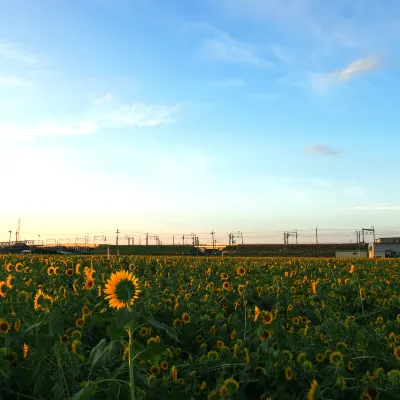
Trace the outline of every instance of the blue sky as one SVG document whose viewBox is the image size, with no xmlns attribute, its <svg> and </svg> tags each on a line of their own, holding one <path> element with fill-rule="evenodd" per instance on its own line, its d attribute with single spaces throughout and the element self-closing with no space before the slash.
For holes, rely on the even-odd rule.
<svg viewBox="0 0 400 400">
<path fill-rule="evenodd" d="M 2 189 L 0 216 L 3 239 L 21 216 L 24 235 L 30 238 L 58 233 L 112 232 L 118 227 L 125 232 L 177 233 L 187 231 L 208 232 L 214 229 L 223 237 L 230 231 L 262 232 L 280 239 L 282 230 L 324 228 L 352 230 L 373 225 L 380 229 L 398 229 L 400 191 L 395 178 L 400 141 L 398 107 L 400 25 L 396 19 L 400 6 L 395 0 L 324 1 L 320 0 L 194 0 L 189 2 L 174 0 L 121 0 L 51 1 L 31 2 L 14 0 L 2 2 L 0 16 L 0 165 Z M 24 176 L 22 182 L 14 176 Z"/>
</svg>

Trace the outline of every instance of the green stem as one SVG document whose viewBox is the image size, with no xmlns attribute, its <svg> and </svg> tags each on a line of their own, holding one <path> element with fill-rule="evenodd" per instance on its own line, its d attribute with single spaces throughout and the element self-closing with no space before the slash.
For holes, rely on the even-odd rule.
<svg viewBox="0 0 400 400">
<path fill-rule="evenodd" d="M 129 344 L 129 370 L 130 384 L 130 388 L 131 400 L 135 400 L 135 394 L 134 375 L 134 370 L 133 349 L 133 345 L 132 334 L 130 328 L 128 328 Z"/>
</svg>

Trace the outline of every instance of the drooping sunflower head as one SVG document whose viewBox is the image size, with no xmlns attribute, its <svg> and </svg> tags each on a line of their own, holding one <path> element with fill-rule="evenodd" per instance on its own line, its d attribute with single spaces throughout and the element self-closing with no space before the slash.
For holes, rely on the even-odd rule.
<svg viewBox="0 0 400 400">
<path fill-rule="evenodd" d="M 285 378 L 288 382 L 289 381 L 293 379 L 293 373 L 291 367 L 287 367 L 285 370 Z"/>
<path fill-rule="evenodd" d="M 133 305 L 138 298 L 140 292 L 138 279 L 130 272 L 124 271 L 119 271 L 115 273 L 112 273 L 105 286 L 104 293 L 108 295 L 104 298 L 109 300 L 109 306 L 118 309 L 124 308 L 128 308 Z"/>
<path fill-rule="evenodd" d="M 7 334 L 9 332 L 10 326 L 8 322 L 4 320 L 0 319 L 0 333 L 5 334 Z"/>
<path fill-rule="evenodd" d="M 90 311 L 88 307 L 86 306 L 85 305 L 82 309 L 82 314 L 85 318 L 86 317 L 90 315 Z"/>
<path fill-rule="evenodd" d="M 397 360 L 400 360 L 400 347 L 398 347 L 394 350 L 394 354 Z"/>
</svg>

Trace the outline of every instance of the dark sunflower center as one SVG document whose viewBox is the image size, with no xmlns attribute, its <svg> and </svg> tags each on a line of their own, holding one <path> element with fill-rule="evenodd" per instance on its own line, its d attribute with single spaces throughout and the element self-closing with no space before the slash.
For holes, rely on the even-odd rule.
<svg viewBox="0 0 400 400">
<path fill-rule="evenodd" d="M 116 293 L 118 300 L 123 301 L 129 302 L 131 299 L 135 294 L 135 287 L 131 281 L 127 280 L 123 280 L 116 284 Z"/>
<path fill-rule="evenodd" d="M 4 331 L 3 332 L 7 331 L 9 327 L 7 323 L 5 322 L 4 322 L 0 324 L 0 331 Z"/>
</svg>

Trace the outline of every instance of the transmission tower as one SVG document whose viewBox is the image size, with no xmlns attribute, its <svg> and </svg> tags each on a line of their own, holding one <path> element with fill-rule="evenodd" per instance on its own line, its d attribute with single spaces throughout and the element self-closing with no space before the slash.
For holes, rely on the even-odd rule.
<svg viewBox="0 0 400 400">
<path fill-rule="evenodd" d="M 243 246 L 243 234 L 239 231 L 235 233 L 230 233 L 229 236 L 229 246 L 236 244 L 236 242 L 235 238 L 237 238 L 241 239 L 241 243 Z"/>
<path fill-rule="evenodd" d="M 18 220 L 16 234 L 15 232 L 16 236 L 16 241 L 17 243 L 20 239 L 20 217 Z"/>
<path fill-rule="evenodd" d="M 296 229 L 295 231 L 289 232 L 284 232 L 284 245 L 289 245 L 289 237 L 291 236 L 295 237 L 296 241 L 296 246 L 298 243 L 298 233 Z"/>
<path fill-rule="evenodd" d="M 372 234 L 373 236 L 373 242 L 375 242 L 375 231 L 374 227 L 370 228 L 362 228 L 362 243 L 365 243 L 365 233 L 368 234 Z"/>
</svg>

